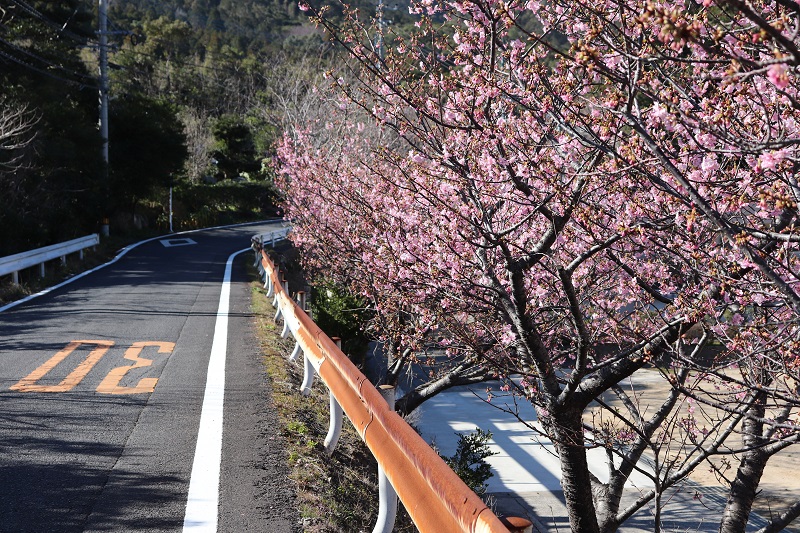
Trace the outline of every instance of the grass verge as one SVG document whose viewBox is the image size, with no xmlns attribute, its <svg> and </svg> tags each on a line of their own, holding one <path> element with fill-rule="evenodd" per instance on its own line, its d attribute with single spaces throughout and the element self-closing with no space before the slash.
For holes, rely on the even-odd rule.
<svg viewBox="0 0 800 533">
<path fill-rule="evenodd" d="M 328 429 L 329 415 L 329 394 L 327 388 L 317 379 L 308 398 L 299 393 L 303 366 L 287 361 L 295 342 L 290 339 L 282 340 L 278 327 L 273 320 L 275 311 L 260 284 L 254 281 L 251 285 L 252 308 L 255 319 L 256 334 L 263 352 L 265 369 L 272 383 L 274 407 L 278 414 L 282 433 L 287 443 L 287 453 L 292 479 L 296 486 L 297 499 L 304 533 L 367 531 L 373 530 L 378 511 L 377 464 L 368 449 L 352 426 L 346 421 L 337 447 L 332 456 L 327 455 L 322 444 Z M 401 504 L 394 532 L 401 533 L 417 531 Z"/>
</svg>

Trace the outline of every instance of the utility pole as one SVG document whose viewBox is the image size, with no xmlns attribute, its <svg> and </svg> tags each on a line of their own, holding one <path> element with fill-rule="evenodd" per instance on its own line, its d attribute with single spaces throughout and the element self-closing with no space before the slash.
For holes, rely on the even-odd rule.
<svg viewBox="0 0 800 533">
<path fill-rule="evenodd" d="M 99 0 L 99 29 L 98 33 L 99 43 L 99 68 L 100 72 L 99 87 L 99 124 L 102 141 L 103 168 L 102 175 L 105 187 L 108 187 L 109 167 L 109 141 L 108 118 L 108 95 L 109 89 L 108 66 L 107 0 Z M 109 232 L 109 223 L 108 218 L 103 218 L 102 231 L 103 235 L 108 236 Z"/>
</svg>

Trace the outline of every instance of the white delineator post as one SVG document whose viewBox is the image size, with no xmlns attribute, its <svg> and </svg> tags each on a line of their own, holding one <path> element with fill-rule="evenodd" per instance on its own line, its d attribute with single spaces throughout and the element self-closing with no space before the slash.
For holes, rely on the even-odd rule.
<svg viewBox="0 0 800 533">
<path fill-rule="evenodd" d="M 289 357 L 289 362 L 295 362 L 299 356 L 302 351 L 302 349 L 299 342 L 295 342 L 295 345 L 293 350 Z M 310 312 L 306 309 L 306 305 L 307 299 L 304 291 L 300 291 L 298 294 L 298 303 L 301 309 L 309 314 L 310 318 Z"/>
</svg>

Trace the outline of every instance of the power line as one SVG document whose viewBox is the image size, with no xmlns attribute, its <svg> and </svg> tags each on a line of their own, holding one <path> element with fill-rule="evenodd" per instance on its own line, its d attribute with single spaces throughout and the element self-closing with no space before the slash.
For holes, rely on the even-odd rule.
<svg viewBox="0 0 800 533">
<path fill-rule="evenodd" d="M 1 43 L 16 53 L 24 55 L 26 59 L 21 58 L 17 55 L 6 52 L 0 51 L 0 56 L 27 69 L 56 80 L 61 81 L 80 88 L 96 88 L 95 77 L 66 67 L 25 48 L 19 46 L 5 39 L 0 38 Z M 94 42 L 89 35 L 80 35 L 66 28 L 78 11 L 77 8 L 64 23 L 58 23 L 42 13 L 24 0 L 9 0 L 15 5 L 20 8 L 22 12 L 43 23 L 58 35 L 68 38 L 82 45 Z M 84 81 L 78 81 L 55 74 L 52 70 L 56 70 Z M 40 67 L 34 63 L 41 63 L 47 67 Z M 65 57 L 56 58 L 65 61 Z"/>
<path fill-rule="evenodd" d="M 109 17 L 108 18 L 108 24 L 112 29 L 115 33 L 126 34 L 131 34 L 130 30 L 123 29 L 122 27 Z"/>
<path fill-rule="evenodd" d="M 89 75 L 80 73 L 76 71 L 67 68 L 63 66 L 52 62 L 32 52 L 18 46 L 0 37 L 0 42 L 16 51 L 25 55 L 37 61 L 44 63 L 50 67 L 60 70 L 67 74 L 85 79 L 94 80 L 94 77 Z"/>
<path fill-rule="evenodd" d="M 63 35 L 73 40 L 82 44 L 87 42 L 92 38 L 89 36 L 82 36 L 66 29 L 67 26 L 71 18 L 62 24 L 57 23 L 40 12 L 22 0 L 10 0 L 15 4 L 31 15 L 40 20 L 53 29 L 60 35 Z"/>
<path fill-rule="evenodd" d="M 3 57 L 28 69 L 57 80 L 79 87 L 80 89 L 89 88 L 97 89 L 97 86 L 79 82 L 56 75 L 48 71 L 27 63 L 20 59 L 10 55 L 0 50 L 0 57 Z"/>
</svg>

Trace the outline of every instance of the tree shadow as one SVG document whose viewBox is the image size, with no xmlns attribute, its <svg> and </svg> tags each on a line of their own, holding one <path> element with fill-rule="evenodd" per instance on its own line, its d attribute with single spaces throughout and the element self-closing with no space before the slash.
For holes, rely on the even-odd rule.
<svg viewBox="0 0 800 533">
<path fill-rule="evenodd" d="M 88 440 L 73 441 L 19 437 L 14 439 L 5 439 L 0 464 L 0 531 L 11 533 L 33 532 L 134 531 L 173 531 L 182 525 L 182 509 L 185 504 L 185 480 L 174 474 L 166 473 L 152 473 L 116 468 L 109 471 L 122 451 L 122 447 Z"/>
</svg>

